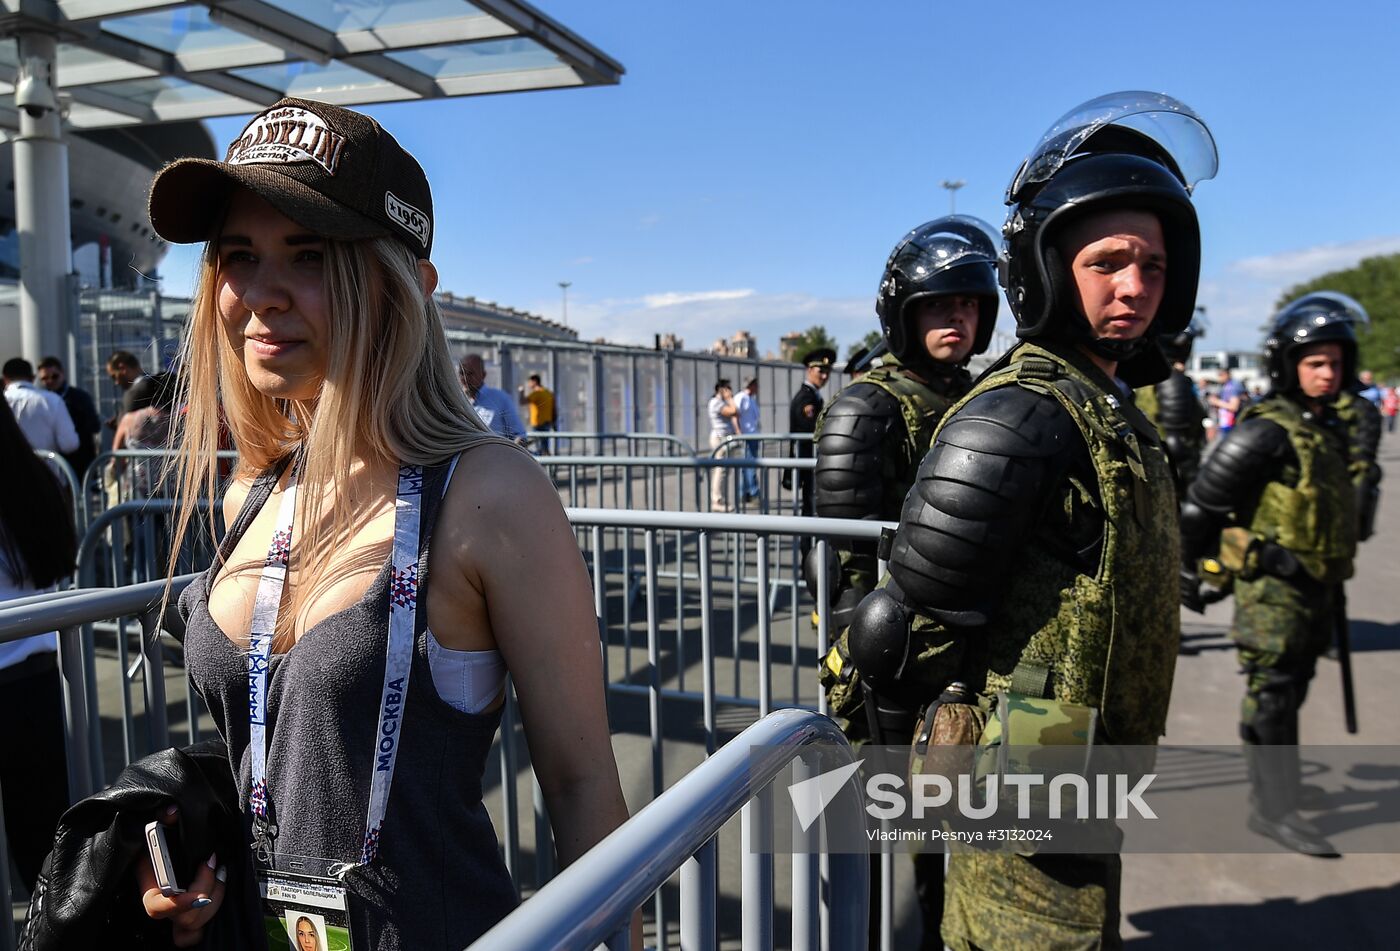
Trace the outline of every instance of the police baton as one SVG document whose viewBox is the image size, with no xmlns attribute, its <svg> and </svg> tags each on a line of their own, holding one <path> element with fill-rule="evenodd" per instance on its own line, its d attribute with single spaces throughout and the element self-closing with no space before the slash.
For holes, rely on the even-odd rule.
<svg viewBox="0 0 1400 951">
<path fill-rule="evenodd" d="M 1335 627 L 1335 639 L 1337 660 L 1339 664 L 1341 675 L 1345 723 L 1348 734 L 1356 734 L 1358 730 L 1352 667 L 1350 653 L 1349 625 L 1344 585 L 1338 584 L 1336 588 Z"/>
</svg>

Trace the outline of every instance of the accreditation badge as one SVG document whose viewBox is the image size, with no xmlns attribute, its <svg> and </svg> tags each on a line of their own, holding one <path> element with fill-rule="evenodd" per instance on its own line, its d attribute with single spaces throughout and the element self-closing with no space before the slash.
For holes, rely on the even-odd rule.
<svg viewBox="0 0 1400 951">
<path fill-rule="evenodd" d="M 332 864 L 317 860 L 308 861 L 290 857 L 277 857 L 276 870 L 260 869 L 257 873 L 268 951 L 350 951 L 354 946 L 351 939 L 347 890 L 340 881 L 326 874 Z M 313 874 L 284 870 L 298 866 Z"/>
</svg>

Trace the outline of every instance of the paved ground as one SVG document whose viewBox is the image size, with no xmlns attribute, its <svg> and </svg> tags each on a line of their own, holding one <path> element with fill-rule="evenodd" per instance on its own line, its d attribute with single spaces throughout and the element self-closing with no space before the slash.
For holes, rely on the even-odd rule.
<svg viewBox="0 0 1400 951">
<path fill-rule="evenodd" d="M 1392 945 L 1395 908 L 1400 906 L 1400 864 L 1394 855 L 1354 855 L 1328 862 L 1287 854 L 1221 855 L 1129 855 L 1124 862 L 1124 936 L 1132 945 L 1151 948 L 1254 946 L 1270 944 L 1275 948 Z M 1400 476 L 1391 476 L 1377 536 L 1364 546 L 1358 576 L 1349 586 L 1361 728 L 1355 737 L 1344 733 L 1336 665 L 1324 659 L 1304 710 L 1304 743 L 1400 746 L 1400 728 L 1392 686 L 1400 677 Z M 1183 614 L 1184 649 L 1179 659 L 1167 743 L 1233 745 L 1241 683 L 1226 633 L 1231 609 L 1227 601 L 1202 616 Z M 752 697 L 758 694 L 758 602 L 751 554 L 744 565 L 737 623 L 733 611 L 732 554 L 717 541 L 713 603 L 718 691 Z M 654 608 L 659 637 L 662 683 L 700 688 L 699 586 L 660 578 Z M 609 661 L 613 683 L 646 684 L 647 599 L 635 583 L 624 587 L 620 560 L 613 559 L 608 589 Z M 1321 820 L 1331 831 L 1354 831 L 1376 821 L 1400 822 L 1400 775 L 1322 775 L 1310 777 L 1334 793 L 1336 813 Z M 627 800 L 634 810 L 650 800 L 653 778 L 646 697 L 615 693 L 609 699 L 615 746 Z M 677 700 L 663 703 L 663 774 L 667 785 L 703 760 L 705 741 L 699 703 Z M 721 931 L 727 947 L 738 947 L 739 842 L 736 822 L 721 833 Z M 787 591 L 779 592 L 772 622 L 773 696 L 779 704 L 792 702 L 792 612 Z M 107 645 L 99 657 L 109 779 L 120 767 L 122 746 L 114 650 Z M 520 857 L 527 886 L 534 879 L 535 855 L 527 754 L 521 741 L 520 769 L 514 778 L 521 804 Z M 799 701 L 814 703 L 816 646 L 803 603 L 797 611 Z M 895 862 L 901 884 L 896 947 L 910 947 L 917 939 L 906 859 Z M 175 742 L 185 741 L 182 671 L 173 666 L 167 680 Z M 754 720 L 751 708 L 719 706 L 720 741 L 727 740 Z M 780 948 L 786 942 L 787 886 L 785 862 L 777 863 L 776 934 Z M 486 777 L 488 804 L 503 829 L 500 771 L 493 767 Z M 1400 474 L 1400 437 L 1390 436 L 1383 446 L 1383 462 Z M 631 674 L 627 675 L 624 654 L 624 611 L 633 635 Z M 774 578 L 791 577 L 791 554 L 774 564 Z M 740 636 L 738 687 L 731 655 L 736 625 Z M 134 746 L 138 755 L 145 750 L 144 722 L 138 718 Z M 669 895 L 668 932 L 676 929 L 675 895 Z M 689 573 L 696 573 L 694 540 L 686 542 Z M 1230 773 L 1244 797 L 1243 769 Z M 661 495 L 672 496 L 675 488 L 656 486 Z M 673 555 L 674 536 L 662 540 Z M 675 568 L 669 553 L 661 567 Z"/>
</svg>

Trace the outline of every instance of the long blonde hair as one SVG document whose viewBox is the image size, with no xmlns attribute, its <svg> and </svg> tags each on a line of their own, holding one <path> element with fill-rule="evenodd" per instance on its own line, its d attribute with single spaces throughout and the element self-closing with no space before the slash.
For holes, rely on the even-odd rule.
<svg viewBox="0 0 1400 951">
<path fill-rule="evenodd" d="M 172 462 L 177 503 L 171 566 L 192 523 L 200 500 L 218 496 L 217 454 L 225 427 L 239 453 L 236 476 L 254 476 L 293 454 L 298 460 L 298 532 L 294 546 L 302 583 L 293 593 L 286 631 L 322 578 L 329 553 L 349 535 L 353 514 L 342 505 L 323 519 L 327 487 L 347 484 L 356 451 L 401 463 L 430 465 L 485 441 L 505 442 L 481 424 L 456 379 L 436 302 L 422 293 L 416 259 L 408 248 L 390 237 L 361 241 L 325 240 L 324 277 L 329 312 L 328 357 L 324 380 L 315 402 L 279 401 L 256 391 L 246 373 L 241 352 L 228 339 L 218 312 L 219 268 L 214 241 L 205 249 L 188 329 L 181 348 L 179 401 L 187 407 L 178 453 Z M 206 522 L 212 540 L 217 530 L 212 504 Z"/>
</svg>

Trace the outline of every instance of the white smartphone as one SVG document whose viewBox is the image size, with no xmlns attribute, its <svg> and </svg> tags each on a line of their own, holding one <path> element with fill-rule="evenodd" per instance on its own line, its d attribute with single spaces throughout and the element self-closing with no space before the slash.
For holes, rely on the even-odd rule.
<svg viewBox="0 0 1400 951">
<path fill-rule="evenodd" d="M 167 828 L 161 821 L 152 821 L 145 826 L 146 843 L 158 886 L 165 897 L 185 893 L 185 889 L 178 885 L 174 857 L 167 835 Z M 178 827 L 172 827 L 176 836 L 178 841 Z"/>
</svg>

